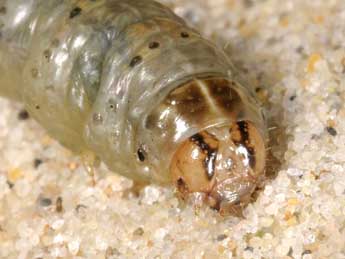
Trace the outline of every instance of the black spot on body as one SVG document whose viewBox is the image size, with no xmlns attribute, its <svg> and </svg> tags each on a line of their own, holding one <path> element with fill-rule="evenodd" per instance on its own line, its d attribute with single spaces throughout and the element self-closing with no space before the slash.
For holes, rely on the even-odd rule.
<svg viewBox="0 0 345 259">
<path fill-rule="evenodd" d="M 208 180 L 210 180 L 213 178 L 215 169 L 215 164 L 217 153 L 217 149 L 212 148 L 205 142 L 204 137 L 200 134 L 195 134 L 190 138 L 192 142 L 193 142 L 200 147 L 199 148 L 206 154 L 206 157 L 204 161 L 204 166 Z"/>
<path fill-rule="evenodd" d="M 142 62 L 142 57 L 140 56 L 136 56 L 131 60 L 130 65 L 130 67 L 133 67 Z"/>
<path fill-rule="evenodd" d="M 51 54 L 51 50 L 47 49 L 43 52 L 44 57 L 49 61 L 51 57 L 52 53 Z"/>
<path fill-rule="evenodd" d="M 145 161 L 146 157 L 145 156 L 145 151 L 141 148 L 140 148 L 137 150 L 137 154 L 138 158 L 141 162 Z"/>
<path fill-rule="evenodd" d="M 70 13 L 70 17 L 69 15 L 70 19 L 71 19 L 81 14 L 82 9 L 79 7 L 75 7 Z"/>
<path fill-rule="evenodd" d="M 116 102 L 114 99 L 108 99 L 108 101 L 107 101 L 109 109 L 113 111 L 116 111 L 117 107 Z"/>
<path fill-rule="evenodd" d="M 40 109 L 40 105 L 36 104 L 38 105 L 35 105 L 35 109 L 38 110 Z"/>
</svg>

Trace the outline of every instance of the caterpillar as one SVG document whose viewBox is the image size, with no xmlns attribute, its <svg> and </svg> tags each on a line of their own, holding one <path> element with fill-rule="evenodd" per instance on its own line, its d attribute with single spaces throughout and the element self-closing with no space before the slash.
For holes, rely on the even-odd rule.
<svg viewBox="0 0 345 259">
<path fill-rule="evenodd" d="M 249 87 L 241 84 L 234 77 L 235 68 L 225 53 L 213 43 L 205 39 L 168 8 L 151 0 L 0 0 L 0 95 L 22 102 L 32 117 L 44 127 L 48 133 L 66 147 L 77 153 L 91 152 L 101 159 L 109 169 L 139 182 L 152 182 L 164 185 L 174 184 L 180 197 L 186 200 L 198 201 L 224 213 L 235 213 L 249 203 L 255 187 L 263 181 L 265 168 L 266 125 L 262 110 Z"/>
</svg>

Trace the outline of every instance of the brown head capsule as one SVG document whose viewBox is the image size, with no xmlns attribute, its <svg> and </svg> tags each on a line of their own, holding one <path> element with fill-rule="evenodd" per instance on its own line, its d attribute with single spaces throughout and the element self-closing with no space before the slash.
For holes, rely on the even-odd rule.
<svg viewBox="0 0 345 259">
<path fill-rule="evenodd" d="M 264 178 L 265 161 L 266 157 L 264 137 L 251 120 L 235 120 L 243 116 L 243 101 L 238 93 L 225 81 L 218 80 L 207 80 L 200 82 L 204 91 L 199 92 L 194 89 L 194 94 L 201 94 L 199 102 L 205 102 L 203 112 L 208 113 L 213 112 L 227 115 L 234 118 L 232 123 L 217 125 L 205 128 L 180 143 L 172 158 L 170 165 L 170 173 L 180 195 L 184 199 L 200 198 L 211 207 L 218 210 L 223 214 L 232 214 L 237 215 L 241 214 L 242 209 L 250 200 L 253 193 L 257 186 Z M 193 115 L 199 118 L 200 124 L 204 115 Z M 199 88 L 198 83 L 194 83 L 190 88 Z M 221 92 L 221 97 L 214 93 Z"/>
</svg>

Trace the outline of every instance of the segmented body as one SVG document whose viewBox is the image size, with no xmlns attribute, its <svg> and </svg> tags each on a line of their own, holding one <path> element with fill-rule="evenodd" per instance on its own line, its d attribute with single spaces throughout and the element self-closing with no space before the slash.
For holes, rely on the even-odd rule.
<svg viewBox="0 0 345 259">
<path fill-rule="evenodd" d="M 168 182 L 172 179 L 168 172 L 169 164 L 179 144 L 202 130 L 214 126 L 228 125 L 237 121 L 251 121 L 261 134 L 265 136 L 265 124 L 259 107 L 248 89 L 233 81 L 232 74 L 233 68 L 226 55 L 212 43 L 202 38 L 199 33 L 186 26 L 185 22 L 167 8 L 151 0 L 12 0 L 0 0 L 0 94 L 22 101 L 32 116 L 55 138 L 67 147 L 77 152 L 89 150 L 96 154 L 114 171 L 134 179 L 164 182 Z"/>
</svg>

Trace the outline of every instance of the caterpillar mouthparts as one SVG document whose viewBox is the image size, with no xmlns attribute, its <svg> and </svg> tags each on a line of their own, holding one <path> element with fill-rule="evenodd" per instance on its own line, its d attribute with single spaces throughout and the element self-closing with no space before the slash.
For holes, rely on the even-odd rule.
<svg viewBox="0 0 345 259">
<path fill-rule="evenodd" d="M 214 209 L 219 210 L 221 214 L 227 214 L 229 213 L 237 215 L 241 213 L 243 207 L 249 203 L 253 192 L 257 186 L 264 178 L 265 152 L 264 140 L 252 124 L 247 121 L 242 121 L 233 124 L 228 127 L 215 127 L 199 132 L 183 142 L 175 153 L 170 166 L 170 171 L 175 185 L 183 199 L 198 198 Z"/>
</svg>

